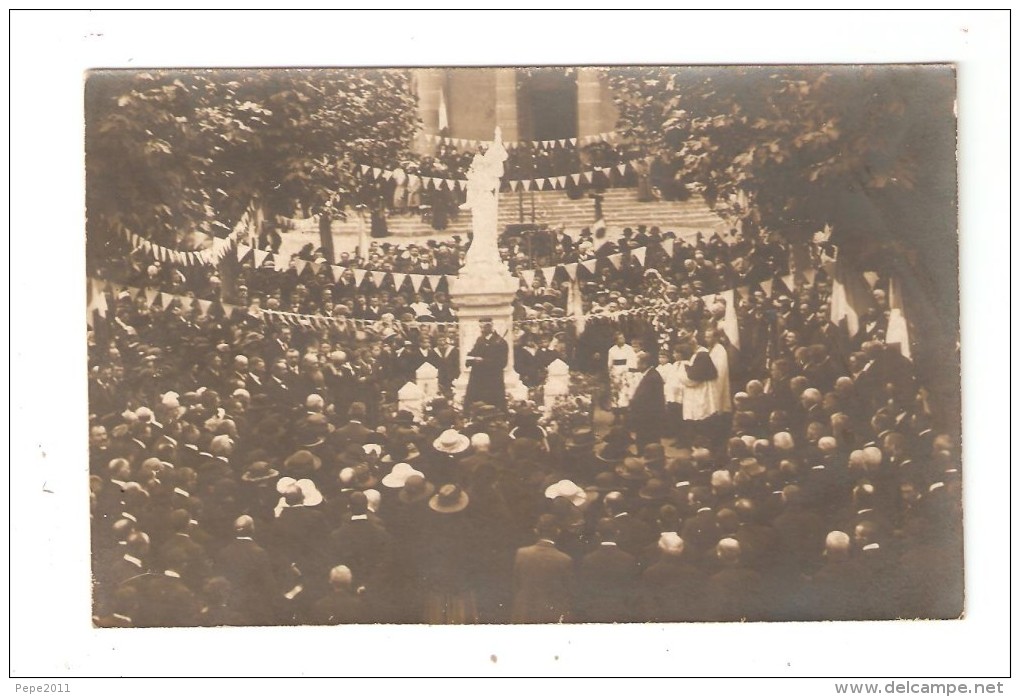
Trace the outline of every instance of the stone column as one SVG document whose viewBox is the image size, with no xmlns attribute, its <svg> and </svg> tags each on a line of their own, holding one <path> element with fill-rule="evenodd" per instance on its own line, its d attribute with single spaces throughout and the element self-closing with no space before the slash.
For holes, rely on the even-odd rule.
<svg viewBox="0 0 1020 697">
<path fill-rule="evenodd" d="M 423 132 L 433 134 L 438 133 L 438 116 L 441 90 L 445 84 L 446 76 L 445 70 L 436 68 L 421 68 L 415 70 L 418 98 L 418 112 L 423 124 Z M 419 152 L 432 152 L 432 143 L 420 137 L 415 144 Z"/>
<path fill-rule="evenodd" d="M 495 90 L 496 96 L 495 107 L 496 125 L 501 127 L 504 141 L 519 141 L 517 87 L 517 70 L 510 68 L 496 68 L 495 73 Z"/>
<path fill-rule="evenodd" d="M 582 137 L 599 133 L 603 131 L 602 118 L 602 89 L 597 71 L 589 67 L 579 67 L 576 74 L 577 94 L 578 136 Z"/>
</svg>

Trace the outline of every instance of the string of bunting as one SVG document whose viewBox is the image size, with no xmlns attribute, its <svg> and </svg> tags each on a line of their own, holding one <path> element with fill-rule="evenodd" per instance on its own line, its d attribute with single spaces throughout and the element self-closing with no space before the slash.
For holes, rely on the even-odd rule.
<svg viewBox="0 0 1020 697">
<path fill-rule="evenodd" d="M 237 241 L 253 234 L 256 215 L 254 201 L 247 207 L 229 234 L 224 237 L 213 237 L 212 246 L 206 249 L 194 251 L 182 251 L 169 248 L 146 239 L 122 226 L 119 231 L 134 251 L 140 249 L 152 255 L 155 260 L 170 262 L 185 266 L 218 266 L 226 256 Z"/>
<path fill-rule="evenodd" d="M 583 181 L 589 184 L 595 183 L 598 175 L 600 184 L 614 185 L 620 183 L 620 178 L 625 177 L 628 171 L 636 169 L 634 160 L 611 166 L 599 167 L 566 175 L 520 179 L 506 179 L 510 191 L 544 191 L 566 189 L 568 180 L 579 186 Z M 395 178 L 400 183 L 406 182 L 420 186 L 425 190 L 441 190 L 454 191 L 466 189 L 466 178 L 449 178 L 408 174 L 399 168 L 390 170 L 365 164 L 358 164 L 360 172 L 369 179 L 388 181 Z"/>
<path fill-rule="evenodd" d="M 526 146 L 537 148 L 549 149 L 571 147 L 584 146 L 599 142 L 607 142 L 617 139 L 618 135 L 616 131 L 609 131 L 596 134 L 579 137 L 546 140 L 518 141 L 504 142 L 504 148 L 514 149 Z M 485 140 L 458 138 L 426 133 L 422 135 L 429 141 L 460 147 L 469 147 L 476 148 L 482 145 L 491 145 L 492 140 Z"/>
<path fill-rule="evenodd" d="M 334 282 L 343 282 L 349 271 L 353 275 L 354 287 L 360 287 L 366 279 L 377 287 L 382 287 L 388 280 L 392 281 L 394 289 L 398 291 L 408 282 L 414 292 L 420 292 L 425 283 L 435 292 L 444 282 L 448 285 L 451 278 L 456 278 L 456 274 L 395 272 L 362 269 L 352 266 L 344 266 L 296 259 L 292 261 L 299 276 L 308 270 L 316 276 L 325 268 Z M 625 253 L 619 252 L 611 255 L 532 269 L 521 269 L 515 273 L 528 288 L 539 276 L 548 284 L 559 274 L 573 281 L 577 279 L 580 268 L 593 278 L 603 258 L 617 270 L 621 270 Z M 280 272 L 286 271 L 289 265 L 267 250 L 262 250 L 239 242 L 236 246 L 236 259 L 241 263 L 251 260 L 256 268 L 268 268 Z M 648 251 L 653 245 L 662 250 L 668 258 L 673 258 L 677 242 L 692 242 L 697 239 L 698 231 L 680 233 L 677 239 L 668 239 L 629 250 L 629 256 L 643 267 L 647 265 Z M 735 240 L 728 233 L 714 233 L 725 243 L 732 244 Z"/>
<path fill-rule="evenodd" d="M 90 324 L 94 310 L 105 318 L 109 308 L 105 295 L 110 292 L 116 297 L 126 293 L 134 299 L 144 297 L 147 307 L 154 307 L 158 304 L 165 310 L 176 304 L 184 310 L 198 310 L 202 317 L 215 310 L 228 319 L 234 319 L 237 313 L 246 313 L 263 321 L 278 321 L 296 326 L 319 327 L 354 325 L 364 327 L 447 327 L 456 326 L 458 322 L 404 322 L 395 319 L 387 323 L 374 320 L 297 313 L 267 309 L 253 310 L 226 302 L 177 295 L 148 288 L 140 288 L 105 280 L 89 279 L 87 313 Z M 690 299 L 679 299 L 674 301 L 664 300 L 641 306 L 611 311 L 599 311 L 582 314 L 574 313 L 559 317 L 527 318 L 514 322 L 524 328 L 551 325 L 567 326 L 581 321 L 585 324 L 594 321 L 609 321 L 632 316 L 647 317 L 661 317 L 678 307 L 688 304 Z M 791 291 L 794 286 L 794 274 L 789 274 L 757 284 L 768 296 Z M 745 286 L 700 296 L 703 303 L 710 304 L 720 297 L 726 299 L 729 313 L 734 309 L 734 291 L 746 299 L 753 287 Z M 811 279 L 815 275 L 812 268 Z"/>
</svg>

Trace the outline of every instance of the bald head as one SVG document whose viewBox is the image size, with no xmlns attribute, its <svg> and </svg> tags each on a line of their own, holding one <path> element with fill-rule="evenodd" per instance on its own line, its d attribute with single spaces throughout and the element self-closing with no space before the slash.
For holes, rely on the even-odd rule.
<svg viewBox="0 0 1020 697">
<path fill-rule="evenodd" d="M 827 558 L 834 560 L 844 560 L 849 557 L 850 545 L 850 537 L 844 531 L 829 531 L 825 541 L 825 554 Z"/>
<path fill-rule="evenodd" d="M 250 536 L 254 531 L 254 519 L 248 515 L 243 515 L 234 520 L 234 531 L 239 535 Z"/>
<path fill-rule="evenodd" d="M 350 588 L 352 581 L 352 571 L 345 565 L 339 565 L 332 568 L 329 575 L 329 584 L 335 589 Z"/>
</svg>

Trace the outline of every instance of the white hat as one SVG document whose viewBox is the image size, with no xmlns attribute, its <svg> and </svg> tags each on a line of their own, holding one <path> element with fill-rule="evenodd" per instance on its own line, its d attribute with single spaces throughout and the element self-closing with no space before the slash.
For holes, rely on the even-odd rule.
<svg viewBox="0 0 1020 697">
<path fill-rule="evenodd" d="M 453 429 L 447 429 L 433 442 L 433 446 L 436 451 L 447 454 L 458 454 L 467 450 L 470 446 L 470 439 L 466 436 Z"/>
<path fill-rule="evenodd" d="M 550 486 L 545 490 L 545 496 L 550 499 L 555 499 L 561 497 L 568 498 L 574 506 L 580 507 L 588 501 L 587 493 L 575 483 L 569 480 L 561 480 Z"/>
<path fill-rule="evenodd" d="M 395 464 L 390 473 L 383 477 L 382 482 L 384 487 L 396 489 L 403 488 L 408 478 L 414 475 L 424 476 L 422 472 L 415 470 L 411 465 L 402 462 Z"/>
</svg>

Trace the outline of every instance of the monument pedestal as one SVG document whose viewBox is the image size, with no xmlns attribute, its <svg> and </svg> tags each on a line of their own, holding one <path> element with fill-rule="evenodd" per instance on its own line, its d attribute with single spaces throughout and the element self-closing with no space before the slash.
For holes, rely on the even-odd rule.
<svg viewBox="0 0 1020 697">
<path fill-rule="evenodd" d="M 491 319 L 495 333 L 504 338 L 509 346 L 507 365 L 504 371 L 505 388 L 510 400 L 525 400 L 529 395 L 514 367 L 513 302 L 519 287 L 519 279 L 513 277 L 502 261 L 497 263 L 465 265 L 459 276 L 450 279 L 450 297 L 457 308 L 459 343 L 460 376 L 453 382 L 454 399 L 457 406 L 462 408 L 471 369 L 466 364 L 467 356 L 481 333 L 479 320 L 484 318 Z"/>
</svg>

